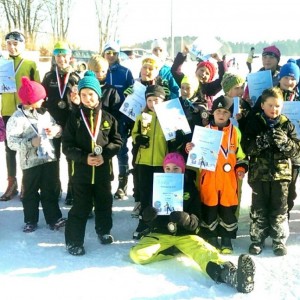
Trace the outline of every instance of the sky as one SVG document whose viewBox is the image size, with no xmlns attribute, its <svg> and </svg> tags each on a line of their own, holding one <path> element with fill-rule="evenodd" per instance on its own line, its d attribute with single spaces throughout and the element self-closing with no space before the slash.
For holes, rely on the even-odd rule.
<svg viewBox="0 0 300 300">
<path fill-rule="evenodd" d="M 87 224 L 85 242 L 86 255 L 79 257 L 75 257 L 67 253 L 64 243 L 64 229 L 57 231 L 51 231 L 47 228 L 41 209 L 38 228 L 35 232 L 26 234 L 22 232 L 23 222 L 22 204 L 18 197 L 6 202 L 0 202 L 0 299 L 11 300 L 63 300 L 67 299 L 78 300 L 171 300 L 194 300 L 198 299 L 231 300 L 245 299 L 250 300 L 264 299 L 281 300 L 295 300 L 300 299 L 300 202 L 298 197 L 296 205 L 291 214 L 290 229 L 291 233 L 287 243 L 288 249 L 288 255 L 281 257 L 275 257 L 271 249 L 271 240 L 267 240 L 266 247 L 261 255 L 252 258 L 256 264 L 255 287 L 253 292 L 246 295 L 238 293 L 232 288 L 224 284 L 217 284 L 204 274 L 194 262 L 183 255 L 178 255 L 173 259 L 141 266 L 131 263 L 128 254 L 135 242 L 132 238 L 132 234 L 137 225 L 137 219 L 132 219 L 130 215 L 134 205 L 134 201 L 132 197 L 132 178 L 129 177 L 129 199 L 123 201 L 115 200 L 113 204 L 113 226 L 112 233 L 116 242 L 110 245 L 101 245 L 97 240 L 94 228 L 94 219 L 90 219 Z M 236 264 L 240 253 L 246 253 L 250 243 L 249 234 L 249 207 L 251 191 L 245 180 L 243 184 L 242 204 L 237 239 L 233 241 L 234 253 L 223 258 Z M 6 174 L 4 143 L 0 143 L 0 194 L 6 189 Z M 63 192 L 65 197 L 67 172 L 66 161 L 62 158 L 61 168 Z M 67 216 L 70 207 L 59 201 L 63 216 Z M 17 172 L 19 183 L 21 179 L 21 172 L 19 168 Z M 113 192 L 117 186 L 117 182 L 113 181 Z M 116 159 L 113 166 L 117 168 Z"/>
<path fill-rule="evenodd" d="M 173 36 L 199 36 L 204 32 L 208 32 L 225 40 L 236 42 L 241 41 L 251 42 L 252 43 L 262 41 L 271 42 L 275 40 L 296 39 L 300 39 L 300 34 L 298 30 L 298 4 L 297 0 L 293 0 L 281 4 L 264 0 L 255 0 L 243 2 L 236 0 L 230 0 L 226 1 L 222 0 L 183 0 L 126 0 L 127 4 L 124 10 L 124 18 L 120 27 L 119 36 L 121 45 L 131 45 L 135 43 L 159 38 L 170 37 L 172 30 Z M 70 38 L 85 47 L 97 48 L 97 39 L 93 38 L 97 35 L 97 28 L 95 15 L 94 0 L 89 0 L 81 1 L 77 1 L 72 9 L 72 13 Z M 173 14 L 171 14 L 171 2 L 173 9 Z"/>
</svg>

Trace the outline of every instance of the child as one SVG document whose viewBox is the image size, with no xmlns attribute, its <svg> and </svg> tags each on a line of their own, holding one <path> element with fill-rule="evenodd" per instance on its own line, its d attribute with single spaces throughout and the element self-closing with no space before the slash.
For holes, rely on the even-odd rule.
<svg viewBox="0 0 300 300">
<path fill-rule="evenodd" d="M 215 130 L 219 130 L 223 131 L 223 136 L 217 160 L 216 171 L 201 170 L 199 182 L 200 192 L 200 196 L 202 203 L 202 212 L 201 235 L 210 243 L 217 248 L 220 248 L 221 253 L 226 254 L 231 254 L 233 250 L 231 239 L 235 239 L 238 227 L 236 212 L 238 204 L 238 188 L 237 179 L 243 179 L 244 175 L 247 170 L 247 162 L 244 160 L 245 156 L 240 145 L 241 134 L 239 130 L 231 124 L 230 119 L 233 109 L 233 103 L 232 99 L 225 96 L 221 96 L 214 100 L 212 109 L 213 119 L 207 127 Z M 194 145 L 189 142 L 186 147 L 188 153 Z M 221 236 L 221 247 L 219 246 L 218 237 Z"/>
<path fill-rule="evenodd" d="M 51 230 L 58 229 L 64 225 L 66 220 L 62 215 L 58 203 L 58 191 L 55 189 L 57 181 L 57 162 L 52 139 L 61 137 L 61 126 L 57 125 L 49 113 L 41 107 L 47 92 L 41 84 L 30 80 L 26 77 L 22 77 L 21 86 L 18 92 L 22 105 L 19 105 L 17 110 L 10 118 L 7 124 L 7 136 L 8 146 L 15 151 L 19 151 L 21 167 L 23 174 L 24 195 L 22 203 L 23 204 L 25 225 L 22 232 L 32 232 L 36 230 L 39 218 L 39 202 L 42 205 L 45 219 Z"/>
<path fill-rule="evenodd" d="M 111 160 L 113 156 L 117 154 L 122 144 L 121 137 L 117 130 L 117 122 L 113 116 L 101 109 L 101 100 L 102 92 L 99 82 L 92 71 L 87 71 L 82 79 L 78 82 L 78 89 L 81 103 L 78 109 L 73 111 L 67 122 L 63 135 L 63 152 L 72 163 L 72 172 L 73 192 L 74 200 L 73 205 L 69 212 L 65 233 L 66 246 L 69 253 L 76 256 L 85 254 L 84 243 L 85 229 L 88 218 L 94 204 L 95 222 L 95 229 L 101 243 L 104 244 L 109 244 L 113 242 L 113 237 L 110 233 L 112 226 L 112 205 L 111 182 L 112 177 Z"/>
<path fill-rule="evenodd" d="M 269 235 L 273 241 L 273 251 L 275 255 L 280 256 L 287 254 L 286 242 L 289 235 L 288 219 L 287 217 L 288 207 L 287 203 L 288 191 L 292 175 L 291 159 L 298 156 L 300 149 L 300 142 L 296 137 L 295 127 L 287 117 L 281 114 L 283 103 L 283 94 L 279 87 L 275 87 L 264 91 L 261 97 L 261 105 L 263 112 L 255 115 L 248 121 L 242 141 L 242 145 L 246 153 L 250 158 L 249 167 L 248 182 L 252 189 L 252 201 L 250 215 L 251 220 L 250 227 L 250 236 L 252 243 L 249 248 L 249 253 L 256 255 L 261 253 L 265 244 L 265 240 Z"/>
<path fill-rule="evenodd" d="M 184 178 L 184 192 L 183 211 L 174 211 L 167 215 L 157 215 L 156 209 L 149 205 L 143 212 L 143 217 L 149 225 L 149 233 L 139 241 L 139 243 L 132 247 L 129 254 L 132 261 L 138 264 L 145 264 L 173 258 L 176 253 L 180 252 L 192 259 L 199 265 L 202 271 L 207 273 L 211 278 L 217 282 L 223 282 L 235 288 L 240 292 L 245 293 L 251 292 L 254 288 L 254 279 L 255 267 L 254 263 L 250 257 L 246 255 L 240 255 L 237 267 L 232 263 L 221 258 L 217 250 L 198 236 L 200 217 L 200 203 L 198 193 L 193 183 L 189 182 L 186 176 Z M 163 163 L 164 173 L 185 173 L 185 162 L 183 157 L 178 153 L 170 153 L 165 156 Z"/>
</svg>

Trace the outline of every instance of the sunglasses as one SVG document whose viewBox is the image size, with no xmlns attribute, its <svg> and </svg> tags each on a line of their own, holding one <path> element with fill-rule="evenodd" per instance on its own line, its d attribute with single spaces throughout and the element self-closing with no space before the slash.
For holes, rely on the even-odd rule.
<svg viewBox="0 0 300 300">
<path fill-rule="evenodd" d="M 105 54 L 110 55 L 116 55 L 119 53 L 111 50 L 107 50 L 109 51 L 105 51 Z"/>
</svg>

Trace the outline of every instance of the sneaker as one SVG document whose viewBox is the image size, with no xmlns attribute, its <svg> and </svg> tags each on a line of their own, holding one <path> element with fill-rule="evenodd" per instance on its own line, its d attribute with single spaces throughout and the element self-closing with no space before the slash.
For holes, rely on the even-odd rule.
<svg viewBox="0 0 300 300">
<path fill-rule="evenodd" d="M 77 246 L 72 244 L 68 244 L 66 248 L 69 253 L 70 254 L 76 256 L 81 256 L 85 254 L 85 250 L 83 246 Z"/>
<path fill-rule="evenodd" d="M 26 223 L 24 227 L 23 228 L 23 232 L 25 233 L 29 233 L 34 232 L 37 228 L 37 224 L 33 223 L 35 224 L 31 223 Z"/>
<path fill-rule="evenodd" d="M 49 226 L 50 230 L 59 230 L 60 228 L 65 226 L 67 219 L 65 218 L 59 218 L 54 224 L 50 224 Z"/>
<path fill-rule="evenodd" d="M 262 251 L 264 247 L 264 242 L 254 242 L 256 243 L 252 243 L 249 247 L 249 253 L 253 255 L 259 255 Z"/>
<path fill-rule="evenodd" d="M 245 254 L 241 254 L 243 255 L 240 255 L 238 260 L 237 275 L 237 284 L 236 288 L 238 292 L 245 293 L 250 293 L 254 288 L 254 284 L 255 266 L 254 262 L 250 256 Z"/>
<path fill-rule="evenodd" d="M 100 233 L 98 236 L 101 243 L 102 244 L 110 244 L 114 242 L 113 236 L 109 234 L 100 235 Z"/>
<path fill-rule="evenodd" d="M 217 249 L 220 249 L 220 246 L 218 241 L 218 237 L 211 237 L 207 239 L 207 242 Z"/>
<path fill-rule="evenodd" d="M 221 240 L 221 246 L 220 253 L 225 254 L 232 254 L 233 252 L 233 247 L 231 241 L 231 239 L 227 237 L 222 237 Z"/>
<path fill-rule="evenodd" d="M 277 242 L 273 240 L 273 244 L 272 245 L 273 251 L 276 256 L 283 256 L 287 254 L 287 249 L 285 245 L 281 242 Z"/>
<path fill-rule="evenodd" d="M 138 218 L 140 213 L 141 205 L 141 203 L 140 202 L 136 202 L 134 207 L 131 213 L 131 217 L 134 218 Z"/>
</svg>

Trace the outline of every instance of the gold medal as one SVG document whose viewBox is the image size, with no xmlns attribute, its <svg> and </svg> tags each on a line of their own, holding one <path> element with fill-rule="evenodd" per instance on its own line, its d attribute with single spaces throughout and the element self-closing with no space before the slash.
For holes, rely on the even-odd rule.
<svg viewBox="0 0 300 300">
<path fill-rule="evenodd" d="M 61 109 L 65 109 L 66 107 L 66 102 L 61 99 L 58 103 L 58 107 Z"/>
</svg>

